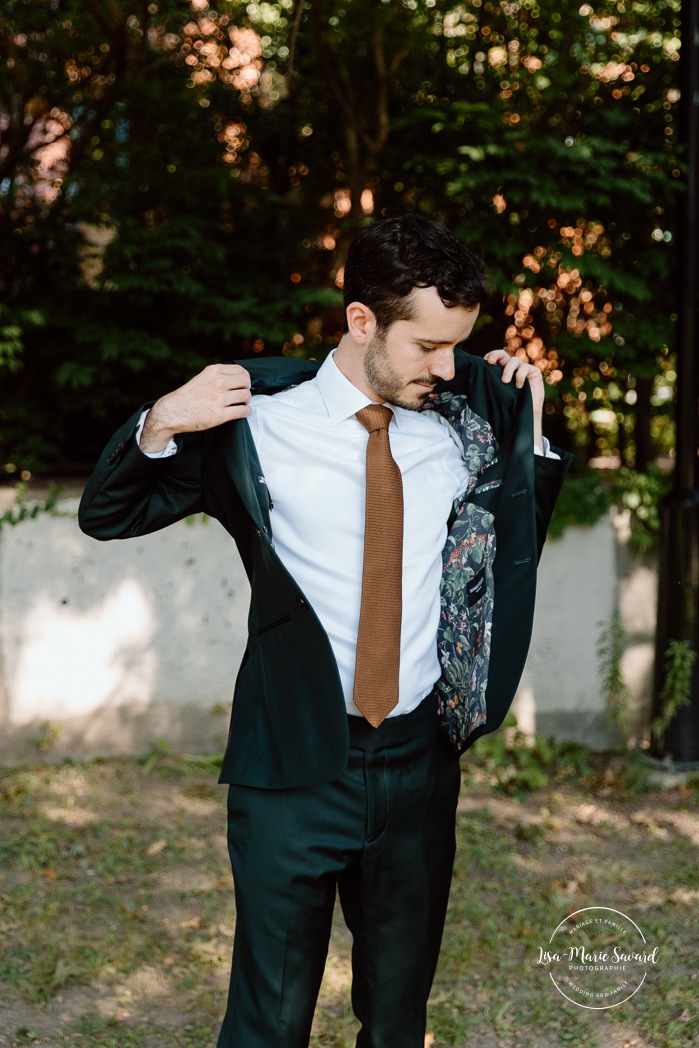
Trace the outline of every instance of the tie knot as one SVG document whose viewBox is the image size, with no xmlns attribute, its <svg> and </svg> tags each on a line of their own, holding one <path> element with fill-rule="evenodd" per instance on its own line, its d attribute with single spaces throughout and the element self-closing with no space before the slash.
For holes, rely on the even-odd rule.
<svg viewBox="0 0 699 1048">
<path fill-rule="evenodd" d="M 393 415 L 392 410 L 382 405 L 372 404 L 362 409 L 356 413 L 356 417 L 367 430 L 371 433 L 377 430 L 383 429 L 387 429 Z"/>
</svg>

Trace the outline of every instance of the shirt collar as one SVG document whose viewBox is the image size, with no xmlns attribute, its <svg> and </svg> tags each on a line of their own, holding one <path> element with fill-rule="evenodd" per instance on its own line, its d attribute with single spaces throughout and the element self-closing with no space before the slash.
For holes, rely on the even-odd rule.
<svg viewBox="0 0 699 1048">
<path fill-rule="evenodd" d="M 335 351 L 334 349 L 320 367 L 316 375 L 316 381 L 331 422 L 334 426 L 354 416 L 363 408 L 374 403 L 343 374 L 333 359 Z M 393 422 L 400 430 L 400 414 L 402 409 L 390 404 L 386 404 L 394 414 Z"/>
</svg>

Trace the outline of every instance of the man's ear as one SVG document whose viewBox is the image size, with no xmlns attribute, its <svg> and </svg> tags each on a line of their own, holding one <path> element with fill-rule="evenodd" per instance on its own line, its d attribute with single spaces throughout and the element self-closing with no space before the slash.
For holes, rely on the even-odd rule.
<svg viewBox="0 0 699 1048">
<path fill-rule="evenodd" d="M 376 319 L 372 310 L 360 302 L 353 302 L 348 305 L 346 312 L 348 331 L 355 344 L 366 345 L 376 333 Z"/>
</svg>

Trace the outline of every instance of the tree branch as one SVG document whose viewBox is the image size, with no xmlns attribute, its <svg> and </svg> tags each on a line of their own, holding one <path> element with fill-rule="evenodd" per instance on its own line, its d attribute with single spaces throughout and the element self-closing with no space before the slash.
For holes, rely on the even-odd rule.
<svg viewBox="0 0 699 1048">
<path fill-rule="evenodd" d="M 288 52 L 286 74 L 287 89 L 291 96 L 297 92 L 293 80 L 294 65 L 296 50 L 301 18 L 305 4 L 305 0 L 295 0 L 295 5 L 288 40 Z"/>
</svg>

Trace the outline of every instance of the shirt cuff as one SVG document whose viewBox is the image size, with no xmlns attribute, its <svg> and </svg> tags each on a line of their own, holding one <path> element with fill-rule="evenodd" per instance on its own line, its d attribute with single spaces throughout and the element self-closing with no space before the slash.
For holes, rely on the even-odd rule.
<svg viewBox="0 0 699 1048">
<path fill-rule="evenodd" d="M 543 451 L 535 443 L 534 448 L 534 454 L 542 457 L 546 457 L 551 459 L 560 461 L 560 456 L 555 452 L 551 451 L 550 444 L 547 438 L 543 436 L 542 440 L 543 444 Z"/>
<path fill-rule="evenodd" d="M 154 459 L 169 457 L 177 453 L 177 446 L 174 439 L 170 439 L 165 448 L 156 452 L 142 452 L 146 457 Z M 135 435 L 137 444 L 140 446 L 140 439 L 145 421 L 150 410 L 146 408 L 142 413 L 138 422 Z"/>
</svg>

